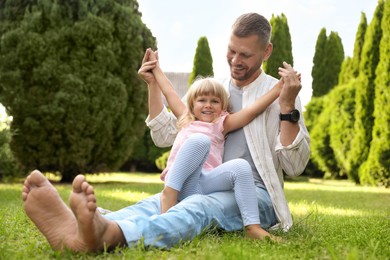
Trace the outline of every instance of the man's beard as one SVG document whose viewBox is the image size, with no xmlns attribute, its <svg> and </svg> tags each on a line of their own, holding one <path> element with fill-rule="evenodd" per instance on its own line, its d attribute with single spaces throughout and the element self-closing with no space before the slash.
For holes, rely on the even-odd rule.
<svg viewBox="0 0 390 260">
<path fill-rule="evenodd" d="M 231 70 L 231 77 L 235 80 L 239 81 L 243 81 L 247 80 L 253 76 L 258 70 L 258 68 L 256 67 L 252 67 L 243 74 L 245 75 L 240 76 L 236 76 L 232 71 L 232 69 Z M 236 68 L 242 68 L 242 66 L 236 66 Z M 232 68 L 232 65 L 231 67 Z"/>
</svg>

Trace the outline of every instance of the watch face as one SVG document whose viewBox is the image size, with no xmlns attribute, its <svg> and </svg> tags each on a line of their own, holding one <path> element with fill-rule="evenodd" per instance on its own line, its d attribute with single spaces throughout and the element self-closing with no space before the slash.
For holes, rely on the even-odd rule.
<svg viewBox="0 0 390 260">
<path fill-rule="evenodd" d="M 300 112 L 298 110 L 294 109 L 295 110 L 292 110 L 290 114 L 291 115 L 291 119 L 294 123 L 295 122 L 299 121 L 300 117 Z"/>
</svg>

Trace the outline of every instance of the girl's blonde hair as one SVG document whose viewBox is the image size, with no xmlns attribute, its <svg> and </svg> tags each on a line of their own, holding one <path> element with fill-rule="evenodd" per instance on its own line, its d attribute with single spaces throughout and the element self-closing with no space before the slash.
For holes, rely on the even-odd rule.
<svg viewBox="0 0 390 260">
<path fill-rule="evenodd" d="M 179 129 L 196 120 L 193 110 L 194 106 L 194 102 L 197 97 L 204 95 L 212 95 L 218 97 L 221 101 L 222 111 L 229 111 L 229 101 L 228 94 L 221 83 L 212 78 L 208 77 L 206 78 L 197 78 L 191 86 L 187 94 L 187 113 L 183 114 L 179 119 L 177 125 Z"/>
</svg>

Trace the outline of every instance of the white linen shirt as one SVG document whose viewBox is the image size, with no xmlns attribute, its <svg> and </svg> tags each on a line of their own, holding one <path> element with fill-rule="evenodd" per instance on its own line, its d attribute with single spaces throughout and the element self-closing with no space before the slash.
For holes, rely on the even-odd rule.
<svg viewBox="0 0 390 260">
<path fill-rule="evenodd" d="M 293 143 L 287 146 L 283 146 L 280 141 L 280 122 L 279 118 L 280 110 L 278 99 L 265 110 L 264 112 L 243 128 L 250 152 L 258 172 L 263 180 L 272 201 L 277 218 L 279 222 L 274 228 L 281 228 L 286 232 L 292 225 L 292 217 L 283 190 L 283 172 L 290 176 L 298 176 L 303 172 L 310 157 L 310 138 L 302 116 L 298 123 L 300 127 L 300 129 Z M 155 144 L 160 147 L 167 147 L 172 145 L 177 133 L 176 122 L 175 116 L 164 107 L 160 114 L 152 120 L 148 117 L 145 122 L 151 131 L 151 136 Z M 259 97 L 263 95 L 268 91 L 276 84 L 278 80 L 262 72 L 256 80 L 243 88 L 243 97 L 242 102 L 243 108 L 253 103 Z M 222 81 L 228 93 L 231 79 L 229 78 Z M 302 113 L 301 104 L 298 97 L 295 106 Z"/>
</svg>

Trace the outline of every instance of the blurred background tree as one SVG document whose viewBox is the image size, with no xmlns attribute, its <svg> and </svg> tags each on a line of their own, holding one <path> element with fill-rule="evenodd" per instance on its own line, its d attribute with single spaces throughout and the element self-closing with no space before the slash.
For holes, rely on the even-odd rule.
<svg viewBox="0 0 390 260">
<path fill-rule="evenodd" d="M 10 128 L 12 135 L 11 148 L 16 158 L 22 165 L 26 171 L 36 168 L 62 174 L 62 181 L 70 181 L 79 173 L 92 173 L 118 169 L 132 154 L 134 142 L 144 133 L 146 111 L 146 95 L 147 89 L 137 74 L 146 47 L 155 48 L 155 39 L 142 21 L 137 2 L 133 0 L 122 1 L 106 0 L 93 1 L 89 0 L 58 1 L 42 0 L 28 1 L 24 0 L 0 2 L 0 34 L 2 40 L 0 44 L 0 101 L 13 118 Z"/>
<path fill-rule="evenodd" d="M 272 54 L 268 60 L 263 63 L 263 68 L 266 73 L 274 77 L 279 79 L 278 68 L 282 66 L 283 61 L 285 61 L 293 66 L 294 66 L 292 50 L 292 44 L 291 37 L 287 20 L 287 18 L 283 13 L 279 16 L 272 15 L 270 22 L 272 29 L 271 41 L 273 45 L 273 49 Z"/>
<path fill-rule="evenodd" d="M 341 70 L 341 66 L 344 60 L 344 52 L 342 43 L 340 38 L 336 32 L 331 31 L 328 37 L 326 35 L 326 29 L 322 28 L 316 42 L 315 52 L 313 60 L 312 77 L 313 78 L 312 85 L 312 95 L 315 97 L 319 97 L 324 95 L 328 93 L 332 88 L 338 84 L 338 80 L 339 74 Z"/>
<path fill-rule="evenodd" d="M 380 42 L 380 58 L 379 63 L 376 69 L 375 89 L 374 112 L 374 123 L 372 133 L 372 139 L 367 160 L 364 163 L 359 169 L 359 176 L 362 183 L 374 185 L 382 185 L 386 187 L 390 187 L 390 102 L 390 44 L 389 40 L 390 36 L 390 1 L 380 1 L 379 6 L 382 2 L 384 5 L 383 17 L 381 22 L 382 36 Z"/>
<path fill-rule="evenodd" d="M 358 183 L 390 187 L 390 116 L 389 112 L 390 80 L 390 44 L 388 40 L 390 36 L 390 5 L 388 0 L 379 0 L 371 22 L 366 27 L 366 20 L 363 14 L 356 35 L 353 57 L 344 60 L 343 69 L 338 76 L 342 80 L 327 93 L 320 91 L 314 96 L 315 87 L 313 78 L 313 97 L 306 107 L 305 117 L 311 137 L 311 162 L 308 166 L 314 169 L 306 169 L 310 173 L 314 173 L 316 167 L 323 172 L 325 177 L 340 178 L 347 178 Z M 334 42 L 339 42 L 334 35 Z M 315 68 L 313 64 L 313 72 L 317 72 Z M 324 34 L 322 29 L 320 35 Z"/>
<path fill-rule="evenodd" d="M 195 79 L 199 76 L 205 77 L 214 76 L 213 68 L 212 63 L 213 65 L 213 61 L 211 53 L 208 42 L 207 37 L 204 36 L 199 38 L 193 62 L 193 68 L 189 78 L 189 85 L 191 85 Z"/>
<path fill-rule="evenodd" d="M 382 37 L 381 20 L 382 22 L 383 11 L 384 7 L 383 2 L 378 2 L 378 5 L 376 9 L 372 20 L 366 31 L 364 43 L 362 49 L 359 67 L 359 73 L 354 77 L 357 77 L 354 87 L 356 91 L 355 99 L 354 124 L 352 130 L 351 150 L 349 151 L 347 161 L 349 174 L 355 182 L 359 183 L 360 181 L 358 174 L 359 169 L 363 162 L 367 160 L 368 155 L 372 138 L 372 133 L 374 122 L 373 111 L 374 113 L 375 85 L 375 81 L 376 75 L 375 71 L 378 65 L 380 57 L 380 41 Z"/>
</svg>

